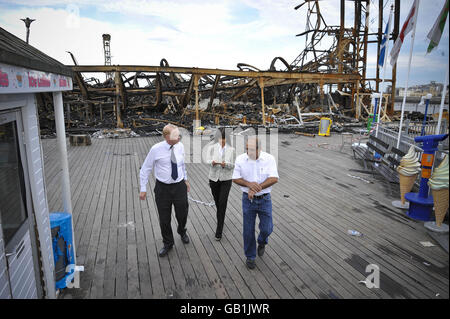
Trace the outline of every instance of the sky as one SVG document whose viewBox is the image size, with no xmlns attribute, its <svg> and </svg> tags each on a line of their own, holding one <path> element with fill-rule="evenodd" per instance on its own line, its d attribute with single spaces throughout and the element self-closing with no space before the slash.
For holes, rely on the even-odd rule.
<svg viewBox="0 0 450 319">
<path fill-rule="evenodd" d="M 303 0 L 225 0 L 215 1 L 193 0 L 99 0 L 95 1 L 83 0 L 60 1 L 52 0 L 0 0 L 0 27 L 25 40 L 25 25 L 20 19 L 27 17 L 37 20 L 31 24 L 30 44 L 64 64 L 73 64 L 67 51 L 72 52 L 80 65 L 104 65 L 102 34 L 107 33 L 111 35 L 112 64 L 131 65 L 159 65 L 161 59 L 165 58 L 171 66 L 235 69 L 238 63 L 246 63 L 266 71 L 274 57 L 282 57 L 291 63 L 305 47 L 305 38 L 294 36 L 306 30 L 306 5 L 298 10 L 293 10 Z M 420 5 L 409 86 L 428 83 L 432 81 L 444 82 L 449 50 L 448 21 L 438 48 L 426 56 L 426 51 L 429 41 L 426 37 L 440 12 L 445 0 L 421 0 Z M 399 57 L 397 71 L 397 87 L 404 87 L 406 84 L 411 37 L 407 35 Z M 322 14 L 328 25 L 338 25 L 340 1 L 336 0 L 319 1 Z M 367 77 L 375 77 L 376 67 L 376 43 L 368 48 Z M 371 0 L 369 20 L 371 32 L 378 32 L 378 1 Z M 400 30 L 411 7 L 413 0 L 401 0 Z M 353 1 L 346 1 L 346 28 L 353 25 Z M 384 9 L 383 31 L 388 19 L 391 1 L 387 0 Z M 391 72 L 389 62 L 385 78 L 390 78 Z M 278 63 L 277 69 L 284 69 Z"/>
</svg>

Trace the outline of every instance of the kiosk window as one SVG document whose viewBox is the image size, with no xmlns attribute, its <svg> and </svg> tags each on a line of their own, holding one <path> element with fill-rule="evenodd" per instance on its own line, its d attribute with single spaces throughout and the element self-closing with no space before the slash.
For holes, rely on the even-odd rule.
<svg viewBox="0 0 450 319">
<path fill-rule="evenodd" d="M 2 227 L 5 243 L 7 244 L 27 218 L 27 213 L 24 199 L 25 197 L 25 189 L 23 171 L 20 156 L 16 125 L 16 121 L 12 121 L 4 124 L 0 124 L 0 222 Z"/>
</svg>

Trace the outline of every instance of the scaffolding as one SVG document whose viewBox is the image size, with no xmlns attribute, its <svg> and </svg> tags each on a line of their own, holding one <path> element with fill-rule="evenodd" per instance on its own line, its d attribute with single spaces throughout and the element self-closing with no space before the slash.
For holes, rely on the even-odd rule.
<svg viewBox="0 0 450 319">
<path fill-rule="evenodd" d="M 110 66 L 111 64 L 111 55 L 110 44 L 111 38 L 110 34 L 103 34 L 102 36 L 103 40 L 104 56 L 104 65 L 106 66 Z M 106 78 L 107 80 L 111 80 L 112 78 L 112 73 L 106 73 Z"/>
</svg>

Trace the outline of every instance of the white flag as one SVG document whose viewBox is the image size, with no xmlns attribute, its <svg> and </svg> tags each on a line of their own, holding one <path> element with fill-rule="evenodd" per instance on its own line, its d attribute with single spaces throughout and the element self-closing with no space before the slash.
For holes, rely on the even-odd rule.
<svg viewBox="0 0 450 319">
<path fill-rule="evenodd" d="M 415 0 L 406 20 L 398 37 L 395 42 L 392 50 L 390 54 L 390 63 L 393 67 L 396 64 L 400 50 L 404 41 L 404 39 L 409 32 L 413 29 L 416 22 L 418 4 L 418 0 Z"/>
</svg>

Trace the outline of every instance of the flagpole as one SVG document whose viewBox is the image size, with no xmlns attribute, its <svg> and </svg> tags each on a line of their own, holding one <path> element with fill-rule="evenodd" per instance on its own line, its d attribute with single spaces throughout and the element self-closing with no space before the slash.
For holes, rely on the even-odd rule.
<svg viewBox="0 0 450 319">
<path fill-rule="evenodd" d="M 397 143 L 396 148 L 399 149 L 400 142 L 401 138 L 402 128 L 403 123 L 404 109 L 406 101 L 408 87 L 409 83 L 409 79 L 411 66 L 412 56 L 414 44 L 416 28 L 417 25 L 418 11 L 420 4 L 420 0 L 417 0 L 417 6 L 414 21 L 414 25 L 413 32 L 411 36 L 412 39 L 410 49 L 408 68 L 407 78 L 406 81 L 406 85 L 403 98 L 401 112 L 401 116 L 399 130 Z"/>
<path fill-rule="evenodd" d="M 445 81 L 442 93 L 441 102 L 439 112 L 438 122 L 435 133 L 436 135 L 440 134 L 441 123 L 442 119 L 444 105 L 445 101 L 446 91 L 449 80 L 449 62 L 447 62 L 446 75 Z"/>
<path fill-rule="evenodd" d="M 381 93 L 378 111 L 378 116 L 376 126 L 376 137 L 378 137 L 378 131 L 380 119 L 381 111 L 383 103 L 383 96 L 385 89 L 384 85 L 385 85 L 386 66 L 387 58 L 389 50 L 389 38 L 391 31 L 391 23 L 393 11 L 393 5 L 391 5 L 391 10 L 388 22 L 389 25 L 388 28 L 389 29 L 386 36 L 386 44 L 384 60 L 383 65 L 383 74 L 381 86 Z"/>
</svg>

